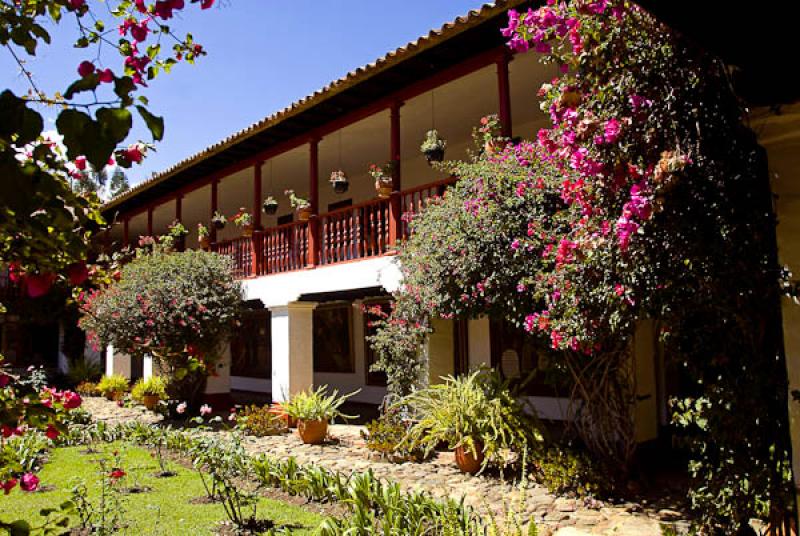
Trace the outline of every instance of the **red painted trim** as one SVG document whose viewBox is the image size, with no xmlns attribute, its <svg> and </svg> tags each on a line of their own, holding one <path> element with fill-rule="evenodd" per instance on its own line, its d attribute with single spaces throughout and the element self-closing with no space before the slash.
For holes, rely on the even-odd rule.
<svg viewBox="0 0 800 536">
<path fill-rule="evenodd" d="M 311 204 L 312 215 L 307 228 L 308 236 L 308 256 L 307 265 L 312 266 L 316 266 L 319 261 L 318 255 L 319 233 L 319 227 L 317 217 L 319 209 L 319 153 L 318 149 L 319 139 L 315 138 L 310 140 L 309 145 L 309 200 Z"/>
<path fill-rule="evenodd" d="M 210 202 L 209 229 L 210 230 L 209 237 L 211 243 L 215 243 L 217 240 L 217 230 L 215 226 L 211 223 L 211 219 L 216 211 L 218 210 L 218 185 L 219 181 L 216 179 L 212 179 L 211 184 L 211 198 Z"/>
<path fill-rule="evenodd" d="M 510 91 L 509 68 L 510 54 L 505 54 L 497 60 L 498 99 L 499 107 L 499 116 L 501 123 L 501 133 L 503 137 L 512 138 L 512 126 L 511 103 Z"/>
<path fill-rule="evenodd" d="M 509 56 L 506 46 L 500 46 L 477 55 L 447 69 L 442 70 L 427 78 L 401 88 L 385 97 L 372 102 L 339 118 L 324 124 L 308 132 L 264 150 L 191 184 L 181 187 L 178 191 L 184 195 L 199 188 L 249 167 L 260 161 L 264 161 L 308 143 L 314 139 L 319 139 L 331 133 L 391 107 L 398 102 L 406 101 L 433 89 L 474 72 Z M 150 205 L 158 205 L 176 194 L 170 193 L 154 201 Z M 146 206 L 123 215 L 128 217 L 144 212 Z"/>
<path fill-rule="evenodd" d="M 263 161 L 259 161 L 254 166 L 253 189 L 253 202 L 254 228 L 259 231 L 262 227 L 262 212 L 261 208 L 262 198 L 262 169 Z"/>
</svg>

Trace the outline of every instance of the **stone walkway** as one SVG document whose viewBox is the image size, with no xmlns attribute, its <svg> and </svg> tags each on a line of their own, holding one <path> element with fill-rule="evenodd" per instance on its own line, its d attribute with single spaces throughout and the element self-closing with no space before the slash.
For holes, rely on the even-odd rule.
<svg viewBox="0 0 800 536">
<path fill-rule="evenodd" d="M 502 515 L 504 504 L 519 504 L 519 486 L 506 484 L 496 478 L 464 475 L 456 468 L 452 453 L 439 453 L 431 460 L 424 463 L 405 463 L 397 464 L 372 460 L 360 436 L 361 426 L 335 425 L 330 427 L 331 443 L 321 446 L 304 445 L 295 433 L 261 438 L 245 437 L 245 446 L 250 453 L 265 453 L 279 458 L 295 457 L 300 464 L 312 463 L 347 474 L 370 469 L 378 476 L 397 482 L 407 489 L 425 490 L 436 496 L 465 497 L 465 502 L 485 513 L 488 509 Z M 555 496 L 536 483 L 531 483 L 525 491 L 524 501 L 525 517 L 531 516 L 540 527 L 540 534 L 560 536 L 607 535 L 640 536 L 661 535 L 661 524 L 673 527 L 680 533 L 685 532 L 688 525 L 679 512 L 642 503 L 612 504 Z M 133 420 L 156 423 L 160 418 L 141 408 L 124 408 L 100 398 L 86 398 L 83 407 L 97 419 L 113 424 Z"/>
</svg>

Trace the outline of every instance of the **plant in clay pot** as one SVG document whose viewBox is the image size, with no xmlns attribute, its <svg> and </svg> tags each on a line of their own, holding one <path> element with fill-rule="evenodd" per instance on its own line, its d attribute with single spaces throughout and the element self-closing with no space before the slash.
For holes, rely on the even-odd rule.
<svg viewBox="0 0 800 536">
<path fill-rule="evenodd" d="M 478 145 L 483 145 L 483 150 L 486 155 L 491 155 L 502 148 L 504 144 L 508 140 L 501 137 L 502 127 L 499 117 L 495 113 L 481 118 L 480 123 L 480 127 L 475 128 L 473 132 L 473 137 Z"/>
<path fill-rule="evenodd" d="M 288 416 L 297 420 L 298 434 L 305 444 L 320 444 L 326 439 L 328 426 L 338 417 L 345 419 L 356 418 L 341 413 L 340 409 L 346 400 L 358 393 L 360 390 L 342 396 L 338 395 L 338 390 L 333 390 L 331 394 L 327 394 L 327 385 L 322 385 L 315 390 L 310 388 L 305 391 L 298 392 L 287 401 L 283 403 L 283 408 Z"/>
<path fill-rule="evenodd" d="M 210 232 L 207 226 L 202 223 L 198 223 L 197 225 L 198 239 L 201 249 L 206 250 L 210 249 Z"/>
<path fill-rule="evenodd" d="M 330 176 L 329 181 L 333 187 L 334 191 L 339 194 L 344 193 L 348 190 L 349 186 L 349 180 L 343 170 L 337 170 L 332 172 Z"/>
<path fill-rule="evenodd" d="M 388 162 L 380 166 L 372 163 L 369 168 L 368 173 L 375 181 L 375 187 L 378 197 L 384 199 L 390 197 L 393 187 L 393 181 L 392 177 L 393 169 L 393 162 Z"/>
<path fill-rule="evenodd" d="M 297 196 L 293 190 L 285 190 L 285 195 L 289 198 L 290 206 L 295 210 L 298 221 L 308 221 L 311 215 L 311 203 L 306 199 Z"/>
<path fill-rule="evenodd" d="M 444 155 L 447 143 L 439 134 L 437 130 L 434 129 L 427 132 L 425 139 L 421 145 L 420 150 L 423 154 L 428 162 L 429 163 L 440 162 L 444 159 Z"/>
<path fill-rule="evenodd" d="M 233 224 L 242 229 L 242 235 L 245 237 L 250 237 L 253 233 L 253 215 L 244 207 L 240 207 L 239 211 L 232 217 Z"/>
<path fill-rule="evenodd" d="M 473 474 L 483 470 L 490 463 L 504 467 L 518 460 L 524 452 L 534 451 L 543 441 L 538 419 L 526 413 L 521 403 L 495 370 L 481 368 L 465 376 L 443 378 L 443 382 L 414 392 L 404 397 L 393 408 L 406 408 L 413 422 L 401 444 L 406 448 L 421 448 L 428 454 L 441 444 L 447 444 L 450 449 L 454 450 L 456 463 L 463 472 Z"/>
<path fill-rule="evenodd" d="M 126 377 L 119 374 L 115 374 L 108 376 L 103 376 L 97 386 L 98 391 L 109 400 L 120 400 L 129 387 L 129 383 Z"/>
<path fill-rule="evenodd" d="M 265 198 L 262 204 L 262 208 L 265 214 L 270 215 L 274 215 L 277 211 L 279 204 L 277 200 L 271 195 Z"/>
<path fill-rule="evenodd" d="M 211 218 L 211 222 L 214 227 L 218 230 L 222 230 L 227 223 L 227 219 L 223 214 L 218 211 L 215 211 Z"/>
<path fill-rule="evenodd" d="M 131 390 L 131 397 L 136 401 L 144 405 L 147 409 L 151 411 L 155 409 L 159 401 L 166 399 L 166 383 L 164 379 L 158 376 L 151 376 L 151 378 L 138 380 Z"/>
</svg>

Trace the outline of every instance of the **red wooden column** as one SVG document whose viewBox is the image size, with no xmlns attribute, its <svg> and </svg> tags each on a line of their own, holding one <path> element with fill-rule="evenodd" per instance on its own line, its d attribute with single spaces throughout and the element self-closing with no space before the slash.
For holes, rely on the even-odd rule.
<svg viewBox="0 0 800 536">
<path fill-rule="evenodd" d="M 254 230 L 252 238 L 250 242 L 251 252 L 251 276 L 256 277 L 259 273 L 259 268 L 261 264 L 262 218 L 262 211 L 261 207 L 262 199 L 262 171 L 263 161 L 259 161 L 254 165 L 253 186 L 253 224 Z"/>
<path fill-rule="evenodd" d="M 151 205 L 147 210 L 147 235 L 149 236 L 153 236 L 153 208 Z"/>
<path fill-rule="evenodd" d="M 496 62 L 497 68 L 498 85 L 499 107 L 499 118 L 501 122 L 502 129 L 501 133 L 503 137 L 512 138 L 512 127 L 511 104 L 510 90 L 509 63 L 511 59 L 511 54 L 506 52 L 501 55 Z"/>
<path fill-rule="evenodd" d="M 390 109 L 390 159 L 393 165 L 392 170 L 393 191 L 390 198 L 389 209 L 389 237 L 388 244 L 389 248 L 393 248 L 400 237 L 401 221 L 401 140 L 400 109 L 403 102 L 394 102 Z"/>
<path fill-rule="evenodd" d="M 175 221 L 182 223 L 182 202 L 183 196 L 182 194 L 178 194 L 175 199 Z M 185 238 L 181 240 L 176 244 L 178 251 L 183 251 L 185 248 Z"/>
<path fill-rule="evenodd" d="M 123 230 L 122 243 L 123 247 L 127 247 L 129 244 L 129 224 L 130 218 L 125 218 L 123 221 Z"/>
<path fill-rule="evenodd" d="M 218 186 L 219 180 L 214 178 L 211 182 L 211 192 L 210 211 L 211 213 L 209 219 L 210 228 L 209 238 L 211 243 L 216 243 L 217 239 L 217 230 L 213 223 L 211 223 L 211 219 L 216 211 L 218 210 Z"/>
<path fill-rule="evenodd" d="M 319 173 L 318 150 L 319 138 L 312 138 L 309 143 L 309 199 L 312 213 L 307 225 L 308 241 L 308 248 L 307 267 L 313 267 L 317 265 L 319 261 L 319 251 L 321 243 L 320 241 L 318 220 L 319 206 Z"/>
</svg>

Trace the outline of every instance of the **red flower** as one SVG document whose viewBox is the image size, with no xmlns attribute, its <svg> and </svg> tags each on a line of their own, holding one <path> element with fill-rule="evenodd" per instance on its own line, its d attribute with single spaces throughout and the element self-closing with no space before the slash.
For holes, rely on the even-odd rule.
<svg viewBox="0 0 800 536">
<path fill-rule="evenodd" d="M 43 274 L 36 274 L 28 276 L 26 280 L 26 287 L 28 296 L 32 298 L 37 298 L 43 296 L 48 293 L 55 278 L 54 274 L 48 273 Z"/>
<path fill-rule="evenodd" d="M 74 409 L 78 407 L 82 404 L 82 399 L 80 395 L 74 392 L 66 391 L 63 396 L 63 405 L 65 409 Z"/>
<path fill-rule="evenodd" d="M 16 486 L 17 482 L 18 481 L 14 478 L 10 478 L 10 479 L 4 482 L 0 483 L 0 489 L 1 487 L 4 491 L 4 495 L 8 495 L 12 489 Z"/>
<path fill-rule="evenodd" d="M 38 487 L 40 481 L 38 477 L 32 473 L 27 473 L 22 476 L 20 486 L 23 491 L 30 492 L 36 491 Z"/>
<path fill-rule="evenodd" d="M 81 284 L 89 278 L 88 270 L 85 263 L 80 262 L 69 265 L 71 266 L 67 267 L 66 274 L 72 286 L 77 286 Z"/>
<path fill-rule="evenodd" d="M 116 480 L 125 476 L 126 476 L 126 472 L 120 469 L 113 469 L 109 474 L 110 478 Z"/>
<path fill-rule="evenodd" d="M 82 61 L 78 67 L 78 74 L 83 78 L 88 76 L 95 72 L 95 67 L 93 63 L 88 61 Z"/>
<path fill-rule="evenodd" d="M 114 75 L 112 70 L 108 68 L 98 72 L 98 78 L 101 83 L 111 83 L 114 79 Z"/>
<path fill-rule="evenodd" d="M 82 170 L 86 170 L 87 160 L 85 156 L 78 156 L 77 158 L 76 156 L 74 163 L 77 169 Z"/>
<path fill-rule="evenodd" d="M 51 424 L 47 426 L 47 428 L 45 434 L 49 439 L 53 440 L 57 439 L 60 433 L 59 432 L 52 424 Z"/>
</svg>

